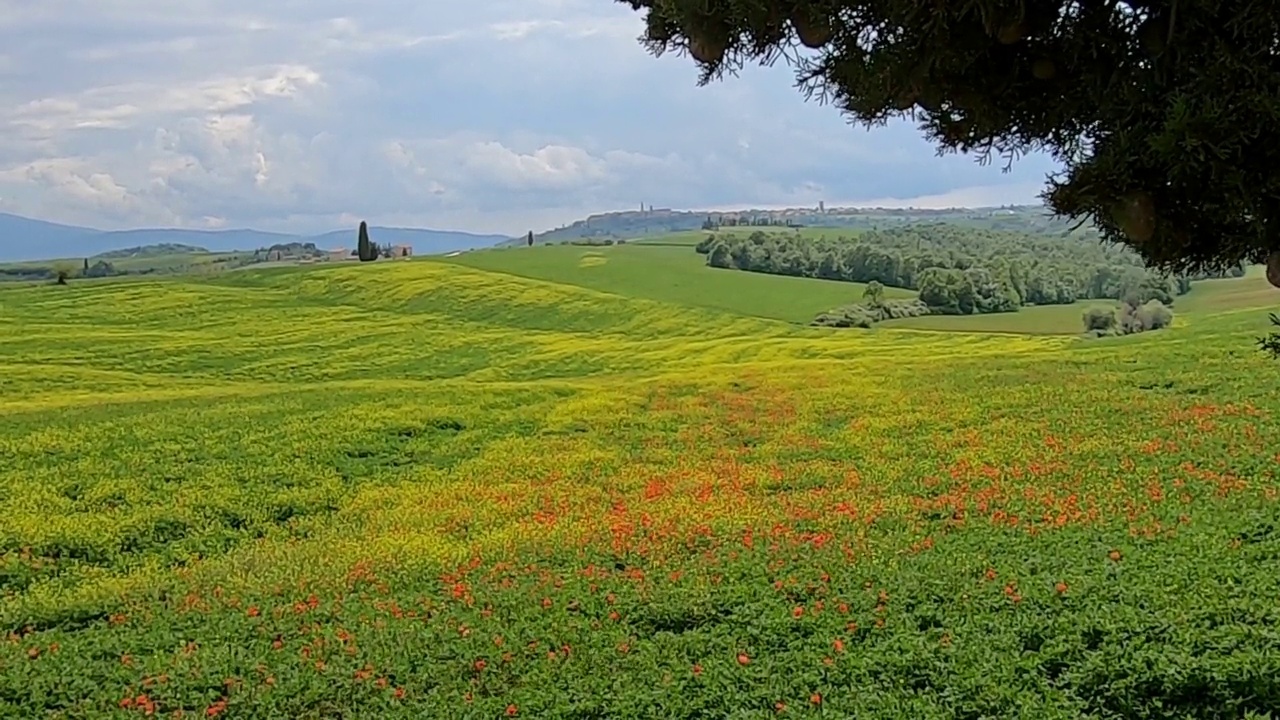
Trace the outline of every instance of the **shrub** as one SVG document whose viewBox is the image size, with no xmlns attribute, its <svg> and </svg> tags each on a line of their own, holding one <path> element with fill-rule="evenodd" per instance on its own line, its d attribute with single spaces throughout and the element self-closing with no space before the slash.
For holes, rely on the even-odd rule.
<svg viewBox="0 0 1280 720">
<path fill-rule="evenodd" d="M 918 299 L 908 300 L 882 300 L 876 308 L 879 312 L 879 319 L 883 320 L 925 316 L 932 314 L 932 310 L 922 301 Z"/>
<path fill-rule="evenodd" d="M 1095 337 L 1132 334 L 1165 328 L 1171 325 L 1173 317 L 1173 310 L 1157 299 L 1152 299 L 1141 305 L 1136 298 L 1131 296 L 1121 305 L 1118 318 L 1115 311 L 1107 308 L 1092 308 L 1084 314 L 1083 320 L 1086 332 Z"/>
<path fill-rule="evenodd" d="M 1172 323 L 1173 311 L 1158 299 L 1152 299 L 1138 309 L 1137 314 L 1141 321 L 1144 330 L 1152 330 L 1166 328 Z"/>
<path fill-rule="evenodd" d="M 871 306 L 860 304 L 851 304 L 822 313 L 811 323 L 816 326 L 837 327 L 852 327 L 869 328 L 875 323 L 883 320 L 922 316 L 931 314 L 931 310 L 924 302 L 917 299 L 908 300 L 882 300 L 879 305 Z"/>
<path fill-rule="evenodd" d="M 811 324 L 817 326 L 846 328 L 851 327 L 870 328 L 877 320 L 870 308 L 862 305 L 854 304 L 827 311 L 817 316 Z"/>
<path fill-rule="evenodd" d="M 715 243 L 708 254 L 707 264 L 712 267 L 723 268 L 731 268 L 735 267 L 729 246 L 725 243 L 721 241 Z"/>
<path fill-rule="evenodd" d="M 1130 334 L 1163 328 L 1171 324 L 1173 315 L 1172 310 L 1158 300 L 1153 299 L 1141 305 L 1134 301 L 1127 301 L 1122 305 L 1119 323 L 1121 331 L 1125 334 Z"/>
<path fill-rule="evenodd" d="M 1095 307 L 1086 311 L 1083 316 L 1084 325 L 1087 332 L 1096 332 L 1105 333 L 1110 332 L 1115 329 L 1117 322 L 1115 310 L 1111 308 Z"/>
</svg>

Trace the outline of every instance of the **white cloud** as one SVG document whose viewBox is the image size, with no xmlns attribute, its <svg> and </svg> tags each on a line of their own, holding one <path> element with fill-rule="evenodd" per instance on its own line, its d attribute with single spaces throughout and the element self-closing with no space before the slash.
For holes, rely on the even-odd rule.
<svg viewBox="0 0 1280 720">
<path fill-rule="evenodd" d="M 497 142 L 490 141 L 475 143 L 464 148 L 460 158 L 463 162 L 464 174 L 478 182 L 517 191 L 528 190 L 575 189 L 605 180 L 607 175 L 605 162 L 580 148 L 561 145 L 546 145 L 526 154 L 514 151 Z"/>
<path fill-rule="evenodd" d="M 109 173 L 100 169 L 99 164 L 88 159 L 68 157 L 34 161 L 0 171 L 0 186 L 7 184 L 23 184 L 40 188 L 49 200 L 59 201 L 74 207 L 73 216 L 86 214 L 118 223 L 136 218 L 145 218 L 152 223 L 176 220 L 176 216 L 162 207 L 150 205 L 144 197 L 132 191 Z"/>
<path fill-rule="evenodd" d="M 301 65 L 286 65 L 272 68 L 257 69 L 250 74 L 238 76 L 217 76 L 190 85 L 168 86 L 138 82 L 95 88 L 73 96 L 43 97 L 25 103 L 8 112 L 8 125 L 35 137 L 48 138 L 70 131 L 86 129 L 127 129 L 158 119 L 172 119 L 176 116 L 200 117 L 242 109 L 266 100 L 295 98 L 306 89 L 322 86 L 320 76 L 314 71 Z"/>
<path fill-rule="evenodd" d="M 131 56 L 164 55 L 197 51 L 201 45 L 199 39 L 192 37 L 181 37 L 163 40 L 112 44 L 70 50 L 67 54 L 69 58 L 86 62 L 108 62 L 119 61 Z"/>
<path fill-rule="evenodd" d="M 60 0 L 50 3 L 0 0 L 0 192 L 6 211 L 106 227 L 161 223 L 197 227 L 252 226 L 278 230 L 319 231 L 362 216 L 381 222 L 516 233 L 566 222 L 591 212 L 634 207 L 641 202 L 678 207 L 804 204 L 996 204 L 1033 198 L 1050 164 L 1039 157 L 1023 161 L 1009 176 L 956 156 L 939 159 L 913 128 L 901 124 L 869 133 L 848 127 L 834 109 L 803 103 L 786 68 L 751 69 L 708 88 L 695 88 L 696 72 L 688 58 L 652 58 L 636 43 L 643 21 L 625 5 L 605 0 L 375 0 L 356 6 L 337 0 L 169 0 Z"/>
</svg>

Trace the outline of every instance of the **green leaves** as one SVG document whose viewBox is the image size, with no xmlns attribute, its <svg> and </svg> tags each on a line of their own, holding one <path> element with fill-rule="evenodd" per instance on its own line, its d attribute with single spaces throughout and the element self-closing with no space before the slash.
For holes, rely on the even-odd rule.
<svg viewBox="0 0 1280 720">
<path fill-rule="evenodd" d="M 1258 344 L 1261 350 L 1276 359 L 1280 359 L 1280 332 L 1273 332 L 1268 335 L 1258 339 Z M 1269 317 L 1272 325 L 1280 329 L 1280 316 L 1272 312 Z"/>
</svg>

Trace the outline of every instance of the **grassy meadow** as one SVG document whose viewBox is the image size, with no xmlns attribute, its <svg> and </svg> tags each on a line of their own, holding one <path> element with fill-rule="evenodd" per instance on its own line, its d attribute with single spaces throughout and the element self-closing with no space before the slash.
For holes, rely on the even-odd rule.
<svg viewBox="0 0 1280 720">
<path fill-rule="evenodd" d="M 720 269 L 706 266 L 706 257 L 693 251 L 693 246 L 707 235 L 702 231 L 659 236 L 643 241 L 607 246 L 560 245 L 477 251 L 438 259 L 471 268 L 566 284 L 613 294 L 805 325 L 826 310 L 861 301 L 865 284 Z M 1077 336 L 1083 332 L 1082 317 L 1090 307 L 1119 307 L 1117 302 L 1105 300 L 1081 300 L 1071 305 L 1024 306 L 1018 312 L 966 315 L 932 315 L 883 321 L 879 327 L 947 332 Z M 1187 295 L 1177 298 L 1174 308 L 1176 315 L 1198 315 L 1263 309 L 1277 305 L 1274 292 L 1260 266 L 1251 268 L 1244 279 L 1198 281 Z M 852 231 L 836 228 L 805 228 L 799 231 L 815 237 L 847 235 Z M 885 299 L 914 298 L 915 291 L 885 287 Z M 720 232 L 746 234 L 752 228 L 737 228 Z"/>
<path fill-rule="evenodd" d="M 132 272 L 151 272 L 164 273 L 180 271 L 187 273 L 209 272 L 218 269 L 218 265 L 253 253 L 176 253 L 148 254 L 135 257 L 112 257 L 106 258 L 117 270 Z M 84 258 L 69 258 L 65 259 L 0 263 L 0 269 L 33 269 L 48 268 L 65 269 L 73 272 L 81 269 Z M 100 258 L 93 258 L 90 263 L 95 262 Z"/>
<path fill-rule="evenodd" d="M 1268 323 L 1250 279 L 1197 287 L 1174 329 L 1106 340 L 901 329 L 828 331 L 787 322 L 818 301 L 812 281 L 704 269 L 697 254 L 649 255 L 616 278 L 630 247 L 472 253 L 442 261 L 249 270 L 218 275 L 0 288 L 0 626 L 0 718 L 456 718 L 807 717 L 1262 718 L 1280 706 L 1280 492 L 1280 367 L 1252 347 Z"/>
<path fill-rule="evenodd" d="M 471 252 L 444 259 L 449 262 L 474 268 L 578 286 L 629 297 L 714 309 L 738 314 L 804 324 L 823 311 L 860 300 L 866 286 L 862 284 L 707 268 L 705 257 L 692 249 L 703 233 L 691 243 L 660 246 L 629 243 L 609 246 L 582 246 L 566 245 Z M 886 298 L 910 298 L 916 293 L 891 287 L 885 293 Z"/>
<path fill-rule="evenodd" d="M 1119 302 L 1105 300 L 1086 300 L 1067 305 L 1024 306 L 1016 312 L 963 315 L 934 315 L 886 320 L 879 324 L 883 327 L 952 332 L 1003 333 L 1038 335 L 1079 335 L 1083 332 L 1082 317 L 1091 307 L 1119 308 Z M 1182 309 L 1175 305 L 1175 311 Z"/>
</svg>

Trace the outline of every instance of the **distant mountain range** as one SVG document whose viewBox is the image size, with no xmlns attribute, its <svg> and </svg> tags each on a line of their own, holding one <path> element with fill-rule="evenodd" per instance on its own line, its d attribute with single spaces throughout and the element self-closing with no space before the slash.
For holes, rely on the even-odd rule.
<svg viewBox="0 0 1280 720">
<path fill-rule="evenodd" d="M 288 243 L 314 243 L 320 250 L 341 247 L 354 248 L 356 244 L 356 228 L 309 236 L 267 232 L 247 229 L 201 230 L 153 228 L 116 231 L 106 231 L 60 224 L 0 213 L 0 262 L 11 262 L 69 258 L 88 258 L 123 249 L 159 245 L 188 246 L 189 251 L 202 249 L 214 252 L 247 251 Z M 416 255 L 428 255 L 493 246 L 511 240 L 509 236 L 410 228 L 387 228 L 370 226 L 370 236 L 375 242 L 385 245 L 411 245 Z"/>
</svg>

